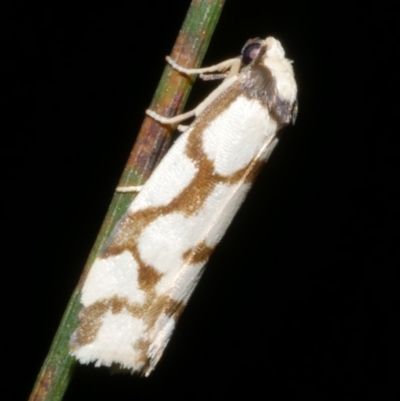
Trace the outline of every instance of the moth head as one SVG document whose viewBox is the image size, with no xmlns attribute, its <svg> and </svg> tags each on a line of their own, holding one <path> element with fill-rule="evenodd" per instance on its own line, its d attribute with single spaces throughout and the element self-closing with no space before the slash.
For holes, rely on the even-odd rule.
<svg viewBox="0 0 400 401">
<path fill-rule="evenodd" d="M 263 42 L 263 47 L 265 47 L 265 55 L 270 58 L 283 59 L 285 58 L 285 52 L 280 42 L 281 41 L 279 41 L 272 37 L 267 37 Z"/>
<path fill-rule="evenodd" d="M 259 38 L 250 39 L 244 46 L 241 51 L 242 63 L 245 67 L 250 64 L 255 64 L 260 61 L 264 58 L 279 59 L 285 59 L 285 52 L 280 42 L 272 37 L 268 37 L 264 40 Z"/>
</svg>

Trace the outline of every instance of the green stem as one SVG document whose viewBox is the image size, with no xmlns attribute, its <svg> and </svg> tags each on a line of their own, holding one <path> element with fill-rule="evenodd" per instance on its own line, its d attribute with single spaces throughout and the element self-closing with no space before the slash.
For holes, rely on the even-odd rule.
<svg viewBox="0 0 400 401">
<path fill-rule="evenodd" d="M 62 399 L 70 381 L 76 364 L 74 358 L 69 355 L 69 338 L 77 326 L 80 307 L 80 290 L 89 269 L 99 250 L 114 226 L 124 213 L 131 202 L 134 195 L 127 193 L 115 193 L 99 234 L 90 254 L 79 283 L 72 296 L 63 317 L 48 354 L 43 364 L 32 392 L 29 401 L 58 401 Z M 190 7 L 171 54 L 172 58 L 180 64 L 189 68 L 196 67 L 200 65 L 208 46 L 223 7 L 225 0 L 192 0 Z M 151 172 L 168 147 L 172 129 L 161 126 L 150 118 L 145 118 L 142 126 L 120 181 L 120 186 L 139 185 L 146 181 Z M 167 66 L 152 101 L 150 108 L 166 116 L 174 115 L 182 111 L 189 94 L 193 80 L 183 76 Z"/>
</svg>

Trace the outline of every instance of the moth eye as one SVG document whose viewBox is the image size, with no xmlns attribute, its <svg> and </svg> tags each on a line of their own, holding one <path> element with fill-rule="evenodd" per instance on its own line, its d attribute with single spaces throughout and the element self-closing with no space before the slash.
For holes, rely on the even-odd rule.
<svg viewBox="0 0 400 401">
<path fill-rule="evenodd" d="M 251 63 L 258 55 L 260 51 L 261 45 L 259 42 L 253 42 L 244 47 L 242 51 L 242 61 L 244 65 L 247 65 Z"/>
</svg>

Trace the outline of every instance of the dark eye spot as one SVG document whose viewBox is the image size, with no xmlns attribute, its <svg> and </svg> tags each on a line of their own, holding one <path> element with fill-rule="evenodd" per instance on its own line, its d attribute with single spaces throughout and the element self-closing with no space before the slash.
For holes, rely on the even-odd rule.
<svg viewBox="0 0 400 401">
<path fill-rule="evenodd" d="M 242 62 L 245 66 L 246 65 L 250 64 L 258 55 L 260 51 L 261 45 L 259 42 L 252 42 L 254 43 L 250 43 L 243 48 L 242 53 Z"/>
</svg>

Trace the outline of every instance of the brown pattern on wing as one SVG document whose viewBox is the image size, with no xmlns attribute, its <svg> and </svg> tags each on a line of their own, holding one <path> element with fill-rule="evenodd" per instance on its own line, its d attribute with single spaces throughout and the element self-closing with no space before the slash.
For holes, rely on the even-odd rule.
<svg viewBox="0 0 400 401">
<path fill-rule="evenodd" d="M 148 208 L 132 213 L 127 213 L 118 225 L 105 249 L 100 257 L 104 258 L 121 253 L 126 250 L 130 251 L 139 264 L 140 269 L 151 268 L 150 266 L 146 266 L 140 257 L 135 239 L 138 238 L 143 229 L 160 216 L 175 212 L 179 212 L 186 216 L 195 215 L 218 184 L 222 183 L 233 185 L 247 178 L 249 174 L 249 169 L 253 170 L 257 165 L 251 162 L 243 168 L 228 176 L 223 176 L 215 172 L 213 161 L 209 159 L 203 149 L 202 136 L 203 131 L 214 117 L 215 110 L 208 107 L 194 123 L 193 128 L 189 135 L 185 152 L 196 166 L 197 172 L 192 180 L 169 204 Z M 233 84 L 228 91 L 222 94 L 218 100 L 223 107 L 227 107 L 236 99 L 240 92 L 240 84 Z M 152 281 L 145 274 L 146 280 L 139 279 L 139 284 L 142 289 L 148 288 L 157 284 L 159 277 L 155 274 Z"/>
<path fill-rule="evenodd" d="M 113 314 L 120 314 L 124 308 L 130 314 L 137 318 L 143 318 L 149 327 L 153 326 L 156 320 L 163 314 L 169 317 L 173 317 L 177 320 L 184 307 L 184 302 L 175 300 L 166 295 L 158 296 L 153 291 L 148 294 L 148 298 L 144 304 L 132 303 L 125 297 L 120 297 L 116 296 L 98 301 L 87 307 L 82 309 L 79 315 L 81 323 L 75 334 L 77 343 L 84 345 L 91 343 L 95 338 L 97 333 L 101 326 L 101 318 L 109 311 Z"/>
<path fill-rule="evenodd" d="M 157 297 L 146 312 L 145 320 L 149 327 L 153 326 L 155 322 L 161 314 L 163 314 L 169 317 L 173 317 L 176 321 L 184 308 L 185 304 L 184 302 L 176 300 L 167 295 L 162 295 Z"/>
<path fill-rule="evenodd" d="M 186 216 L 194 215 L 203 205 L 216 186 L 221 183 L 232 185 L 242 182 L 252 182 L 256 173 L 265 162 L 255 159 L 246 166 L 230 175 L 223 176 L 215 172 L 213 162 L 209 160 L 203 149 L 202 140 L 202 132 L 214 117 L 215 110 L 209 108 L 195 121 L 193 129 L 190 133 L 185 151 L 187 156 L 194 162 L 198 170 L 194 178 L 169 204 L 155 207 L 151 207 L 132 213 L 128 213 L 124 216 L 111 237 L 110 241 L 100 256 L 104 258 L 119 254 L 127 250 L 132 253 L 139 266 L 139 273 L 138 278 L 139 286 L 146 294 L 146 301 L 144 305 L 131 304 L 125 299 L 116 297 L 95 303 L 82 310 L 81 317 L 81 324 L 78 329 L 76 338 L 78 343 L 82 345 L 94 341 L 98 330 L 100 329 L 102 316 L 110 310 L 114 313 L 123 307 L 136 318 L 143 318 L 149 332 L 161 315 L 172 316 L 177 320 L 185 304 L 165 295 L 157 296 L 155 292 L 155 287 L 163 275 L 153 267 L 146 264 L 141 258 L 136 240 L 144 228 L 161 215 L 165 215 L 175 212 L 179 212 Z M 194 248 L 188 250 L 181 256 L 187 264 L 206 263 L 215 247 L 208 247 L 203 240 Z M 237 98 L 240 89 L 238 84 L 229 91 L 221 95 L 220 103 L 226 107 Z M 143 338 L 135 342 L 134 348 L 142 353 L 141 360 L 145 361 L 148 357 L 147 353 L 149 341 Z"/>
<path fill-rule="evenodd" d="M 207 246 L 205 241 L 203 241 L 200 243 L 194 248 L 188 250 L 182 255 L 185 262 L 185 263 L 190 264 L 205 263 L 210 257 L 215 248 L 216 247 L 211 247 Z"/>
<path fill-rule="evenodd" d="M 75 341 L 80 345 L 84 345 L 89 344 L 95 340 L 98 331 L 101 327 L 101 321 L 103 316 L 109 311 L 113 314 L 119 314 L 125 308 L 131 314 L 136 317 L 141 317 L 148 306 L 147 304 L 142 305 L 131 303 L 130 304 L 127 298 L 115 296 L 114 297 L 105 299 L 101 301 L 98 301 L 87 307 L 83 308 L 79 314 L 80 324 L 78 328 L 75 332 Z"/>
<path fill-rule="evenodd" d="M 128 251 L 132 254 L 139 266 L 138 285 L 146 294 L 146 302 L 142 305 L 128 302 L 126 298 L 115 297 L 97 302 L 83 309 L 80 315 L 81 323 L 76 332 L 76 342 L 80 345 L 88 344 L 94 341 L 100 328 L 103 315 L 109 311 L 119 313 L 124 309 L 134 317 L 143 319 L 147 327 L 147 334 L 135 341 L 134 348 L 140 354 L 136 361 L 144 364 L 143 373 L 155 367 L 148 352 L 153 340 L 148 334 L 154 327 L 162 315 L 172 317 L 177 320 L 186 303 L 172 299 L 168 294 L 156 295 L 155 287 L 164 275 L 143 261 L 139 252 L 137 241 L 143 229 L 160 216 L 176 212 L 189 216 L 196 214 L 202 207 L 211 193 L 218 184 L 233 185 L 242 182 L 252 184 L 265 160 L 254 159 L 246 166 L 227 176 L 223 176 L 215 172 L 213 162 L 203 150 L 203 133 L 207 126 L 240 95 L 260 102 L 268 108 L 272 119 L 278 124 L 278 129 L 289 122 L 294 110 L 294 106 L 281 101 L 277 93 L 275 81 L 270 71 L 261 62 L 265 48 L 252 64 L 243 69 L 238 80 L 215 101 L 217 108 L 212 104 L 195 120 L 188 137 L 185 153 L 196 166 L 197 172 L 191 182 L 167 205 L 154 206 L 132 213 L 126 213 L 117 226 L 99 258 L 106 258 Z M 208 247 L 203 239 L 197 246 L 183 253 L 182 258 L 186 264 L 206 263 L 215 247 Z"/>
</svg>

